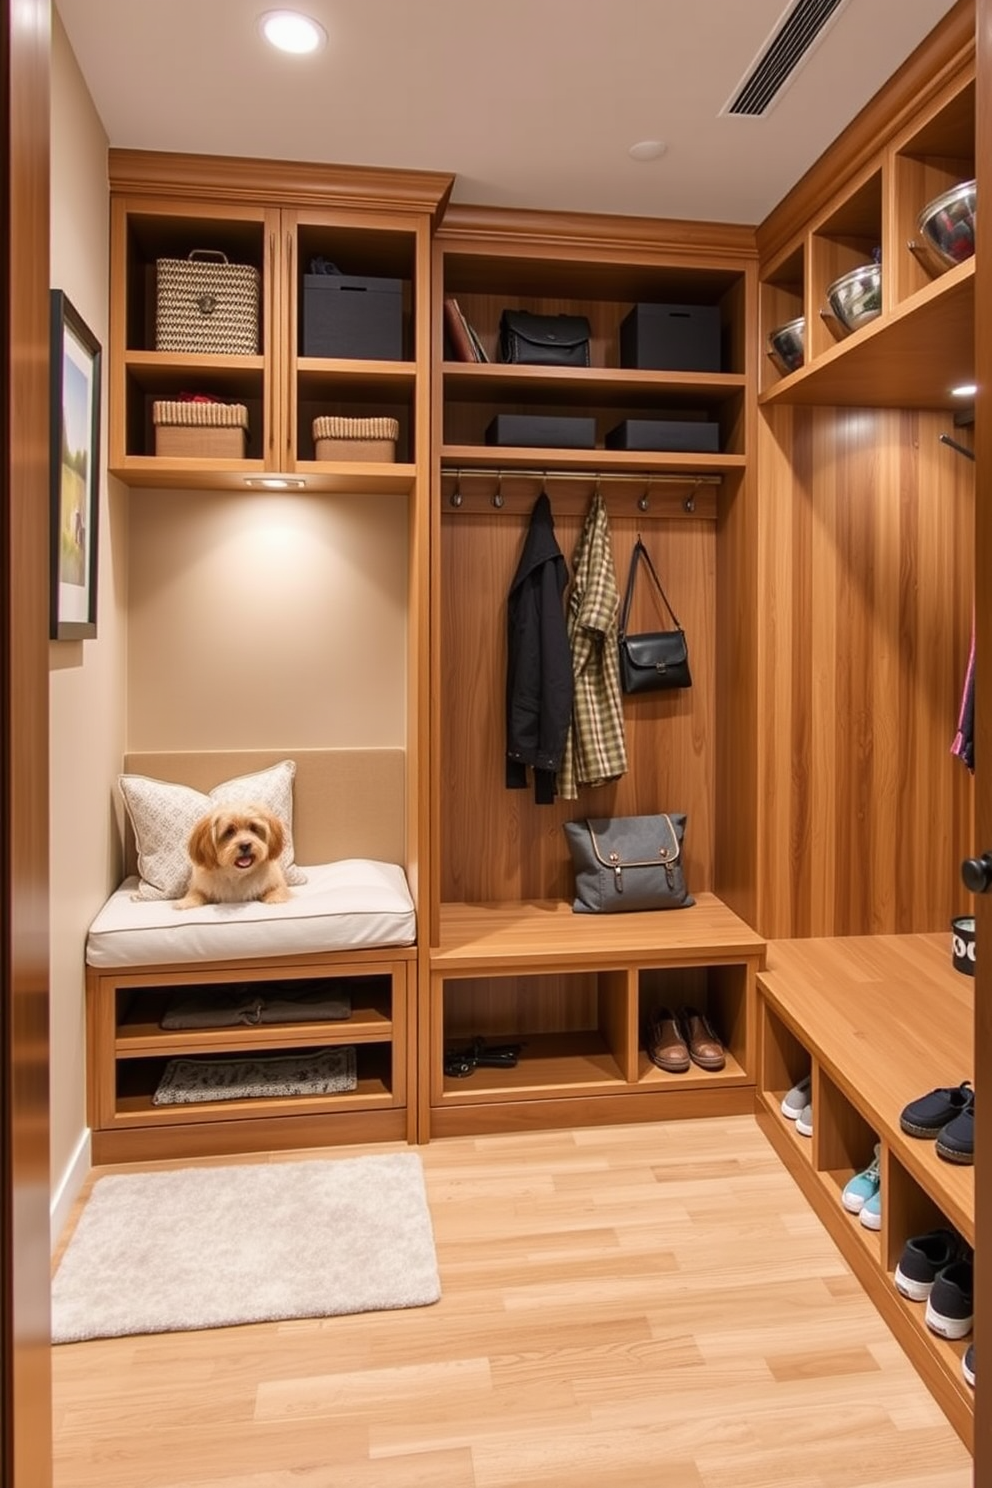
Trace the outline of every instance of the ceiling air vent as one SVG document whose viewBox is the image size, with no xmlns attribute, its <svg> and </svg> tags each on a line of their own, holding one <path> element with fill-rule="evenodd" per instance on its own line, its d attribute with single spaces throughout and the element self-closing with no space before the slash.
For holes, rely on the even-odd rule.
<svg viewBox="0 0 992 1488">
<path fill-rule="evenodd" d="M 846 4 L 848 0 L 796 0 L 764 47 L 723 113 L 756 116 L 766 113 L 835 14 Z"/>
</svg>

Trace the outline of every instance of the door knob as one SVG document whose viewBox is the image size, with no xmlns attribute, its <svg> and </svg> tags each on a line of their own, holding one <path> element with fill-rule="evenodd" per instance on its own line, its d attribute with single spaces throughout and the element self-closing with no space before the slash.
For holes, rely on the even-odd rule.
<svg viewBox="0 0 992 1488">
<path fill-rule="evenodd" d="M 989 892 L 992 887 L 992 853 L 987 852 L 978 858 L 971 858 L 964 860 L 961 866 L 962 879 L 967 889 L 976 894 L 983 894 Z"/>
</svg>

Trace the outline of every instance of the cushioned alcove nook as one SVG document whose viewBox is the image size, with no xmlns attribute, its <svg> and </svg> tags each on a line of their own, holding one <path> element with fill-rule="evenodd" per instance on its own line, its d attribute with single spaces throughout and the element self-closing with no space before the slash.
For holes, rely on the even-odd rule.
<svg viewBox="0 0 992 1488">
<path fill-rule="evenodd" d="M 139 876 L 131 872 L 95 918 L 87 939 L 90 1119 L 97 1162 L 141 1156 L 173 1156 L 382 1138 L 412 1138 L 413 1014 L 416 914 L 403 866 L 404 754 L 400 750 L 135 756 L 127 757 L 124 781 L 129 803 L 125 862 L 159 878 L 156 899 L 138 898 Z M 181 843 L 187 815 L 239 788 L 272 793 L 294 830 L 292 842 L 309 860 L 295 866 L 289 903 L 215 905 L 178 913 L 173 900 L 183 886 L 169 877 L 169 826 Z M 349 1089 L 320 1094 L 267 1095 L 175 1105 L 157 1103 L 155 1093 L 174 1060 L 211 1062 L 223 1058 L 306 1057 L 328 1049 L 347 1050 L 356 1073 Z M 299 1002 L 291 1021 L 233 1020 L 163 1027 L 163 1016 L 184 996 L 209 1005 L 212 993 L 225 1007 L 237 990 Z M 344 1004 L 345 1016 L 327 1020 L 317 1015 L 321 1000 Z M 144 842 L 135 843 L 132 823 L 146 830 Z"/>
</svg>

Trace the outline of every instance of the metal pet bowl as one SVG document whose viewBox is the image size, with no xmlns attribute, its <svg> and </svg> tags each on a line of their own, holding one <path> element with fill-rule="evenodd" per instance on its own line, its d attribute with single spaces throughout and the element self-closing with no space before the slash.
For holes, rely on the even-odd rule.
<svg viewBox="0 0 992 1488">
<path fill-rule="evenodd" d="M 882 308 L 881 266 L 870 262 L 844 274 L 827 288 L 827 297 L 831 312 L 836 320 L 848 331 L 854 331 L 878 316 Z"/>
<path fill-rule="evenodd" d="M 768 337 L 768 345 L 767 354 L 782 373 L 787 375 L 802 366 L 804 361 L 805 317 L 800 316 L 771 331 Z"/>
<path fill-rule="evenodd" d="M 932 200 L 920 213 L 917 222 L 923 245 L 939 269 L 953 266 L 973 256 L 975 249 L 976 180 L 963 182 Z"/>
</svg>

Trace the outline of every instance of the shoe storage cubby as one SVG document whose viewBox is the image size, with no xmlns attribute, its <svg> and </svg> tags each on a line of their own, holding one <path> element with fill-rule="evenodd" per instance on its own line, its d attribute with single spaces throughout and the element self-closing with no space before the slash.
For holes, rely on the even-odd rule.
<svg viewBox="0 0 992 1488">
<path fill-rule="evenodd" d="M 747 967 L 741 965 L 694 968 L 644 968 L 638 974 L 638 1012 L 641 1035 L 638 1064 L 638 1080 L 647 1087 L 673 1085 L 677 1089 L 697 1082 L 704 1086 L 719 1075 L 725 1082 L 735 1077 L 749 1080 L 751 1067 L 749 1040 Z M 688 1071 L 673 1073 L 657 1068 L 651 1060 L 647 1044 L 651 1016 L 660 1006 L 676 1013 L 683 1008 L 696 1010 L 705 1015 L 725 1050 L 725 1065 L 722 1071 L 707 1070 L 692 1062 Z"/>
<path fill-rule="evenodd" d="M 304 965 L 244 962 L 225 967 L 175 967 L 137 972 L 88 970 L 89 1116 L 95 1162 L 110 1161 L 364 1140 L 413 1138 L 414 1043 L 411 1034 L 415 982 L 413 954 L 393 960 L 355 952 L 359 958 L 308 957 Z M 342 1046 L 355 1048 L 357 1083 L 354 1089 L 319 1095 L 268 1095 L 156 1105 L 153 1098 L 169 1059 L 205 1061 L 291 1056 Z M 237 1023 L 230 1026 L 163 1028 L 163 1014 L 179 998 L 195 994 L 201 1002 L 241 989 L 265 995 L 275 982 L 284 996 L 311 991 L 350 999 L 348 1017 L 302 1021 Z"/>
<path fill-rule="evenodd" d="M 837 144 L 833 156 L 841 162 L 841 175 L 810 175 L 776 209 L 759 230 L 761 358 L 760 401 L 845 406 L 955 407 L 950 387 L 973 381 L 974 258 L 945 270 L 926 265 L 909 245 L 919 237 L 917 219 L 921 210 L 942 192 L 975 176 L 975 99 L 973 29 L 963 11 L 948 19 L 940 46 L 917 75 L 906 73 L 896 107 L 893 95 L 864 111 Z M 881 314 L 848 333 L 829 312 L 826 289 L 843 274 L 870 261 L 876 248 L 881 255 Z M 799 369 L 785 374 L 765 354 L 769 332 L 802 313 L 806 319 L 805 360 Z"/>
<path fill-rule="evenodd" d="M 362 170 L 113 151 L 111 157 L 110 469 L 131 485 L 222 487 L 288 476 L 309 488 L 406 492 L 415 484 L 417 457 L 425 459 L 429 433 L 427 406 L 430 359 L 430 229 L 450 186 L 450 177 L 392 171 L 372 182 Z M 255 352 L 156 351 L 157 261 L 208 249 L 258 273 L 259 292 L 258 338 Z M 153 403 L 193 394 L 246 405 L 249 431 L 243 455 L 156 455 Z M 400 425 L 394 461 L 316 460 L 312 420 L 324 416 L 392 418 Z M 317 338 L 312 327 L 330 316 L 334 335 Z M 310 275 L 316 261 L 338 272 Z"/>
<path fill-rule="evenodd" d="M 609 240 L 609 219 L 574 219 L 585 243 L 550 252 L 534 239 L 544 220 L 532 221 L 529 214 L 451 208 L 435 245 L 436 331 L 446 354 L 437 371 L 436 397 L 441 407 L 441 460 L 446 466 L 470 468 L 474 465 L 584 467 L 607 472 L 628 469 L 713 470 L 741 468 L 745 452 L 746 282 L 751 249 L 743 232 L 735 245 L 720 240 L 734 229 L 721 229 L 709 251 L 702 231 L 691 250 L 665 231 L 666 224 L 635 223 L 634 241 Z M 638 352 L 639 366 L 622 366 L 621 325 L 637 304 L 683 307 L 688 318 L 700 307 L 719 320 L 719 352 L 696 371 L 690 354 L 680 366 L 677 352 L 665 370 L 650 370 L 658 358 Z M 498 360 L 500 319 L 504 309 L 585 317 L 590 326 L 589 366 L 506 365 Z M 495 446 L 487 443 L 486 430 L 499 414 L 527 414 L 548 419 L 578 415 L 594 422 L 594 443 L 589 448 Z M 715 430 L 715 447 L 657 449 L 648 452 L 606 447 L 607 434 L 629 418 L 703 423 Z M 454 297 L 489 358 L 487 362 L 458 361 L 443 331 L 443 297 Z"/>
<path fill-rule="evenodd" d="M 753 1110 L 753 1011 L 755 978 L 765 943 L 712 895 L 702 894 L 689 910 L 631 915 L 573 915 L 567 905 L 445 905 L 440 946 L 431 953 L 431 1007 L 420 1037 L 430 1056 L 429 1100 L 422 1109 L 421 1137 L 741 1112 Z M 668 1074 L 652 1065 L 646 1049 L 646 1020 L 659 1003 L 691 1006 L 708 1014 L 727 1051 L 725 1069 Z M 444 1073 L 445 1052 L 465 1049 L 476 1037 L 493 1044 L 521 1043 L 517 1066 L 510 1069 L 477 1068 L 464 1078 Z"/>
<path fill-rule="evenodd" d="M 971 1444 L 973 1394 L 961 1377 L 961 1358 L 969 1340 L 949 1343 L 926 1327 L 924 1306 L 902 1298 L 893 1278 L 906 1240 L 935 1228 L 950 1228 L 969 1246 L 974 1245 L 974 1168 L 941 1160 L 932 1140 L 914 1138 L 901 1130 L 900 1115 L 907 1104 L 941 1085 L 954 1086 L 971 1077 L 975 982 L 952 969 L 949 936 L 936 934 L 769 942 L 767 965 L 757 976 L 758 1028 L 757 1106 L 759 1123 L 966 1444 Z M 845 1185 L 871 1163 L 876 1142 L 880 1149 L 881 1229 L 868 1229 L 841 1202 Z M 806 1074 L 811 1075 L 813 1138 L 802 1139 L 780 1109 L 785 1090 Z"/>
</svg>

